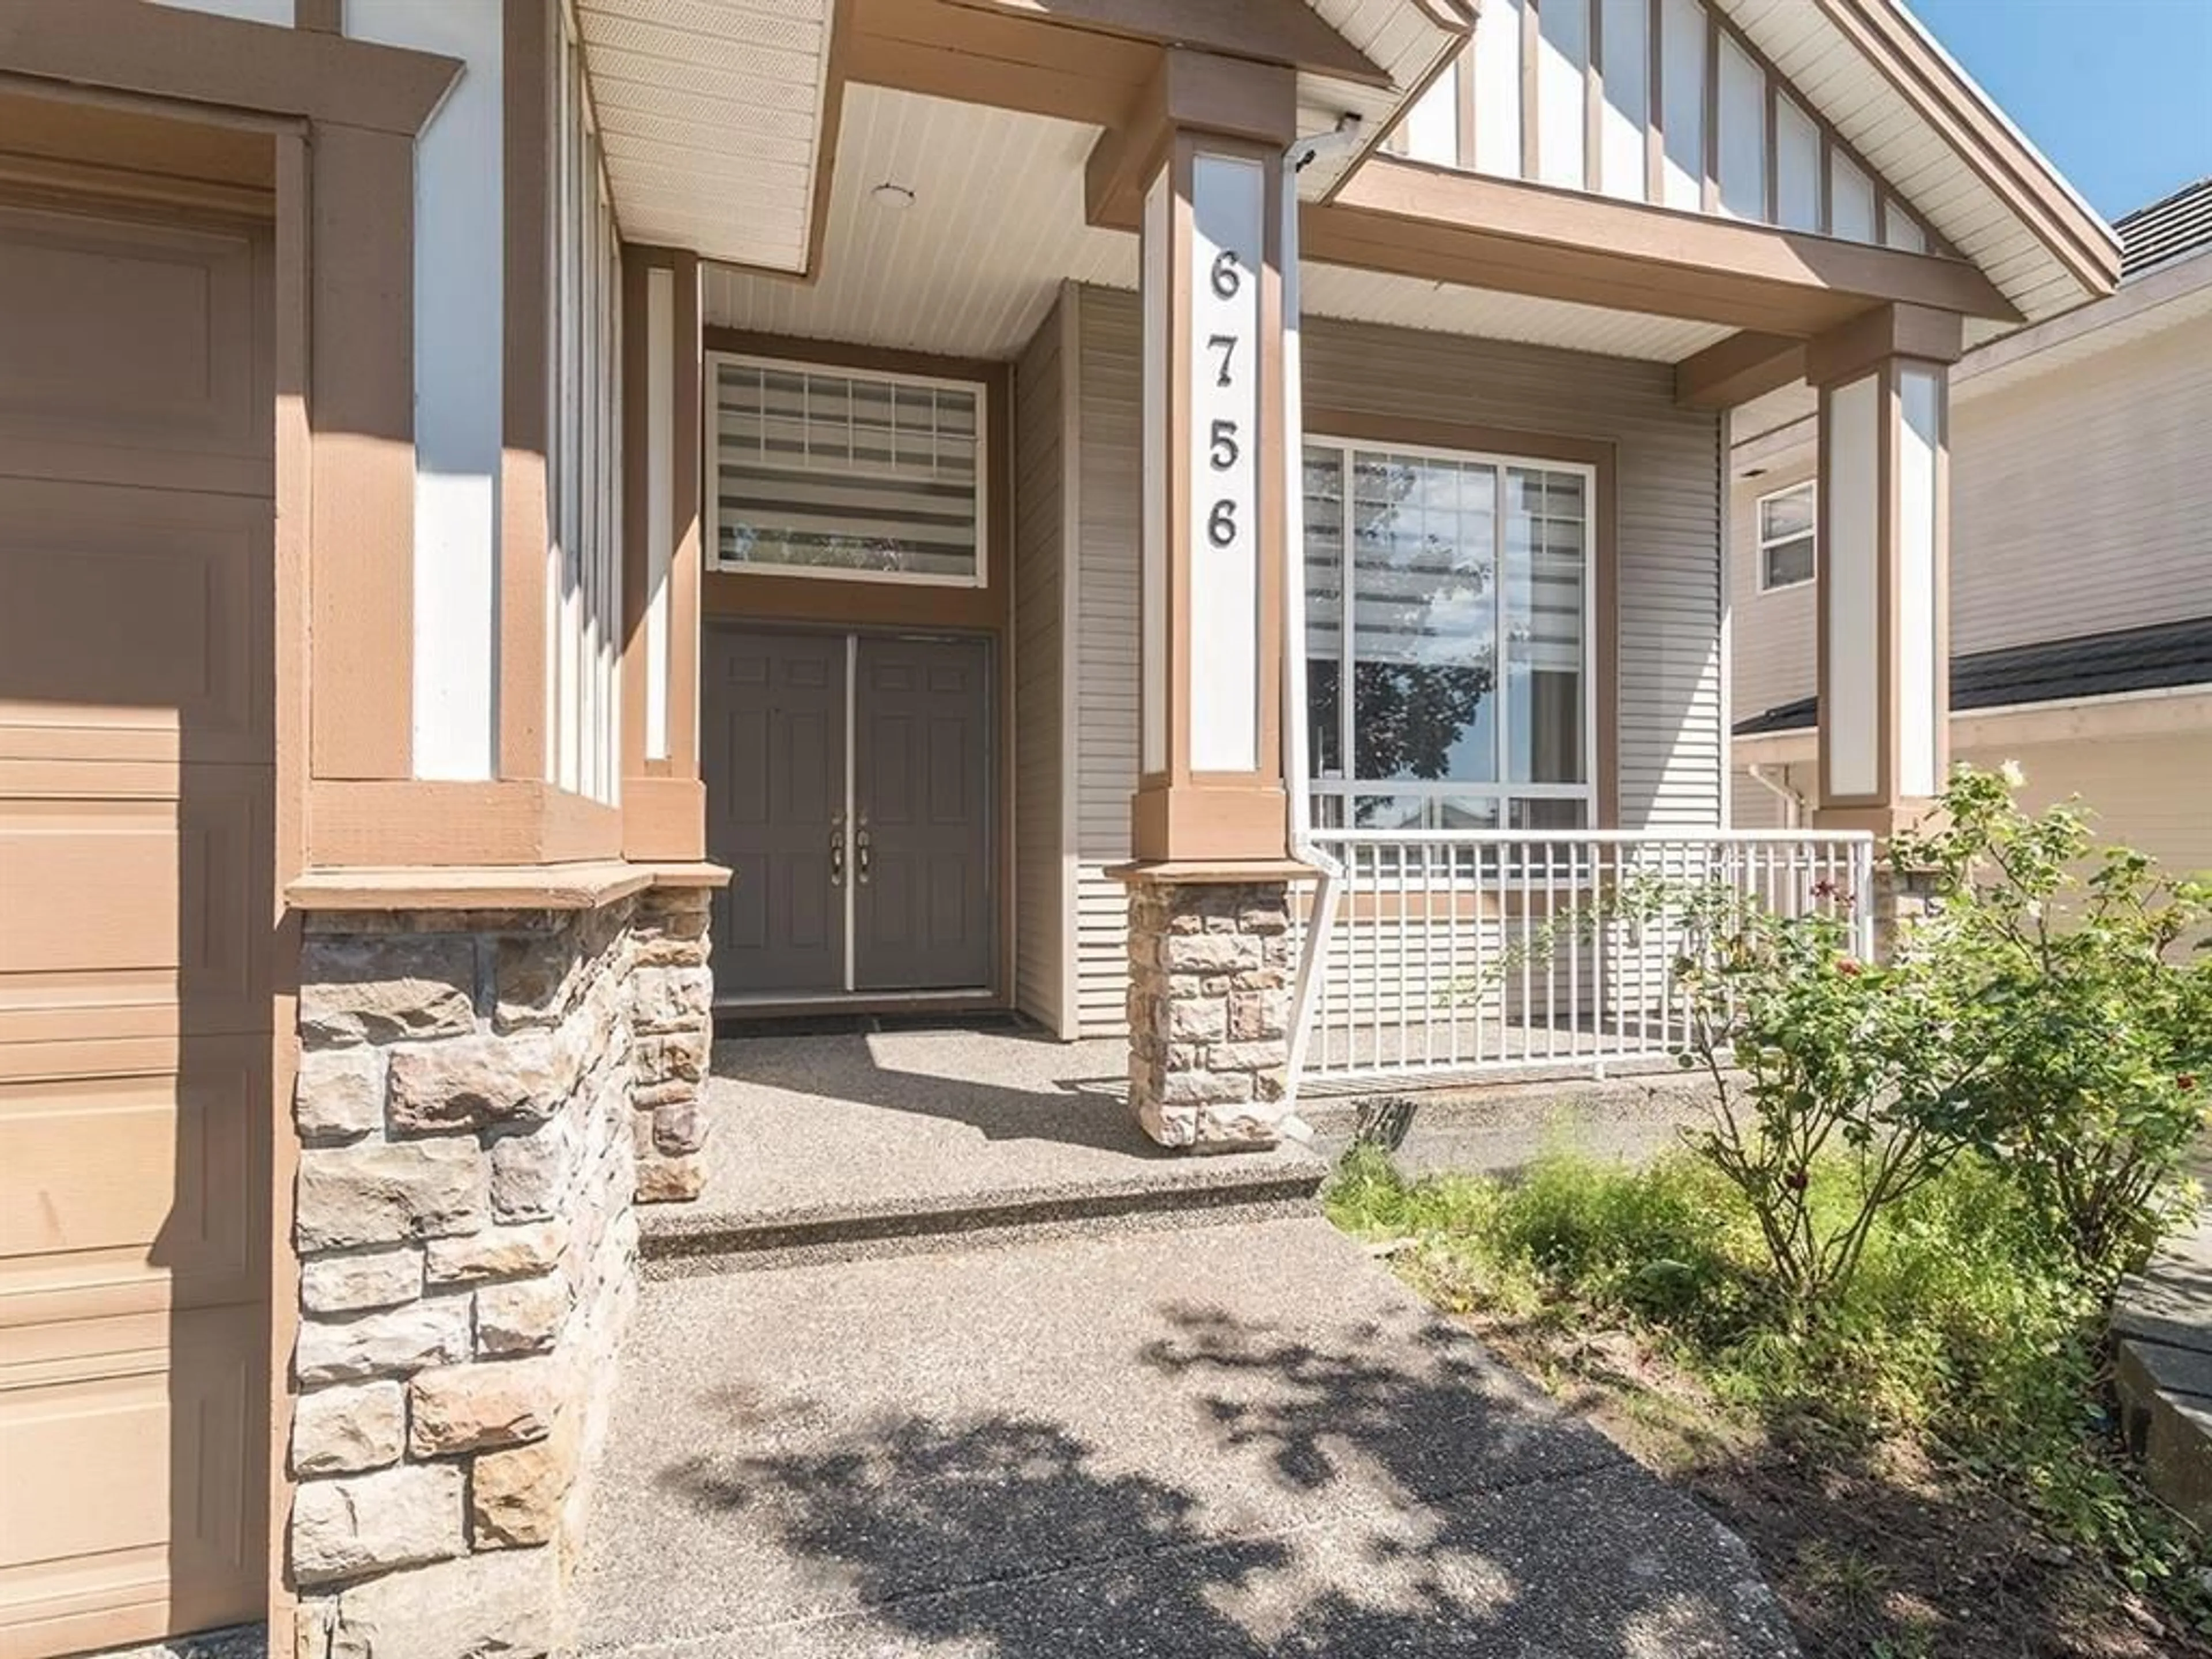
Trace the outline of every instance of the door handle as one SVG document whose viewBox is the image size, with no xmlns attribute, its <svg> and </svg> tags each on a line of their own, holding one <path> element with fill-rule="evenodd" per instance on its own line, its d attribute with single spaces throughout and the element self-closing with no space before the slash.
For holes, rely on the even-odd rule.
<svg viewBox="0 0 2212 1659">
<path fill-rule="evenodd" d="M 871 860 L 871 847 L 869 831 L 864 827 L 858 831 L 856 840 L 857 860 L 857 882 L 866 884 L 870 879 Z"/>
<path fill-rule="evenodd" d="M 830 846 L 830 881 L 833 888 L 843 885 L 845 855 L 845 840 L 842 824 L 832 828 Z"/>
</svg>

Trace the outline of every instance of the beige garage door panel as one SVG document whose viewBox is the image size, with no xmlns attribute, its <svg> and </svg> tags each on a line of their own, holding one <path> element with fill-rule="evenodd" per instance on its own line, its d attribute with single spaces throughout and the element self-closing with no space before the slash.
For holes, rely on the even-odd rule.
<svg viewBox="0 0 2212 1659">
<path fill-rule="evenodd" d="M 29 1659 L 252 1619 L 264 1607 L 266 1470 L 273 788 L 269 239 L 253 228 L 0 204 L 0 1659 Z"/>
<path fill-rule="evenodd" d="M 103 1003 L 123 1010 L 155 1002 L 177 1006 L 186 1032 L 267 1030 L 266 959 L 270 921 L 266 775 L 259 768 L 186 768 L 185 800 L 0 800 L 0 1032 L 56 1035 L 39 1019 L 45 1011 L 67 1010 L 80 1022 Z"/>
<path fill-rule="evenodd" d="M 0 1211 L 0 1330 L 56 1319 L 257 1300 L 266 1280 L 266 1234 L 254 1210 L 240 1202 L 242 1190 L 266 1181 L 260 1110 L 266 1096 L 267 1048 L 259 1039 L 195 1039 L 185 1075 L 0 1084 L 0 1166 L 23 1199 Z"/>
<path fill-rule="evenodd" d="M 0 587 L 11 601 L 0 610 L 0 756 L 56 755 L 55 726 L 70 731 L 65 757 L 79 762 L 149 758 L 147 734 L 167 734 L 158 758 L 265 764 L 269 753 L 273 660 L 253 646 L 270 638 L 269 503 L 251 499 L 0 478 Z M 0 438 L 0 458 L 13 447 Z"/>
<path fill-rule="evenodd" d="M 88 1322 L 72 1331 L 69 1352 L 57 1355 L 30 1341 L 0 1352 L 0 1459 L 12 1492 L 39 1492 L 42 1503 L 0 1503 L 0 1656 L 61 1651 L 108 1639 L 118 1626 L 149 1631 L 201 1629 L 253 1614 L 260 1601 L 259 1514 L 265 1503 L 258 1413 L 249 1410 L 265 1359 L 265 1322 L 257 1309 L 228 1308 L 175 1316 Z"/>
<path fill-rule="evenodd" d="M 246 227 L 100 217 L 0 204 L 0 443 L 28 464 L 7 470 L 22 474 L 267 495 L 270 334 L 256 321 L 264 313 L 270 270 L 266 240 Z"/>
</svg>

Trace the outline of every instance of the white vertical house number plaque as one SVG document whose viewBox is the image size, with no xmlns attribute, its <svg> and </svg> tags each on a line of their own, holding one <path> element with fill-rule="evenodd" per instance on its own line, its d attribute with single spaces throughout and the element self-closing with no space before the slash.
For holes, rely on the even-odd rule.
<svg viewBox="0 0 2212 1659">
<path fill-rule="evenodd" d="M 1267 184 L 1260 161 L 1201 153 L 1193 158 L 1189 376 L 1189 753 L 1194 771 L 1250 772 L 1259 765 L 1259 395 L 1261 378 L 1261 296 Z"/>
</svg>

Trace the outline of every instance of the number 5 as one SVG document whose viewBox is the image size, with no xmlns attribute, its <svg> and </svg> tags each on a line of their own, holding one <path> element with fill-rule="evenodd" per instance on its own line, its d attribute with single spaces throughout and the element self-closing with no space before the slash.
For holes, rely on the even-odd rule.
<svg viewBox="0 0 2212 1659">
<path fill-rule="evenodd" d="M 1237 441 L 1237 426 L 1234 420 L 1215 419 L 1211 422 L 1210 463 L 1215 471 L 1225 471 L 1235 465 L 1241 453 Z"/>
</svg>

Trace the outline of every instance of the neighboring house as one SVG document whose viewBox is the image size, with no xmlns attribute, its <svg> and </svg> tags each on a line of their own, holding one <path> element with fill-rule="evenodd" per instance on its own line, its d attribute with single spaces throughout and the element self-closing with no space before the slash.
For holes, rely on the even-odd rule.
<svg viewBox="0 0 2212 1659">
<path fill-rule="evenodd" d="M 1835 540 L 1826 841 L 1858 854 L 1934 793 L 1942 640 L 1926 627 L 1945 567 L 1942 413 L 1959 351 L 2109 294 L 2119 264 L 2111 234 L 1893 0 L 5 0 L 0 46 L 0 1655 L 28 1659 L 264 1616 L 298 1659 L 533 1651 L 556 1614 L 635 1277 L 635 1204 L 696 1195 L 711 1006 L 1020 1009 L 1058 1036 L 1130 1028 L 1134 1109 L 1171 1145 L 1268 1144 L 1313 1054 L 1291 1054 L 1293 890 L 1332 846 L 1359 885 L 1340 919 L 1376 949 L 1316 981 L 1343 1009 L 1390 980 L 1447 1002 L 1463 945 L 1582 896 L 1629 867 L 1721 868 L 1725 840 L 1723 411 L 1806 380 L 1825 387 Z M 1538 1035 L 1525 962 L 1510 1069 L 1625 1023 L 1583 981 Z M 2088 617 L 2123 585 L 2035 562 L 2045 613 Z M 2152 551 L 2137 581 L 2179 605 L 2191 573 Z M 2036 465 L 2025 491 L 2087 488 L 2079 454 Z"/>
<path fill-rule="evenodd" d="M 2096 812 L 2100 834 L 2138 847 L 2178 871 L 2212 871 L 2212 179 L 2202 179 L 2118 221 L 2124 275 L 2117 294 L 1970 351 L 1952 374 L 1951 753 L 1985 769 L 2017 760 L 2033 805 L 2078 796 Z M 1731 471 L 1733 821 L 1742 828 L 1810 823 L 1814 808 L 1814 430 L 1811 417 L 1747 434 L 1740 415 Z"/>
</svg>

